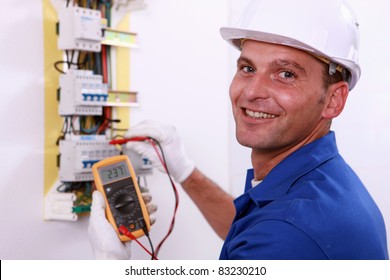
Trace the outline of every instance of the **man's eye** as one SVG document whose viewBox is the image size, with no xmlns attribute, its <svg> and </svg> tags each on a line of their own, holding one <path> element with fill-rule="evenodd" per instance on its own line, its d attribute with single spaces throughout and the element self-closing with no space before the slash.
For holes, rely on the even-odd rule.
<svg viewBox="0 0 390 280">
<path fill-rule="evenodd" d="M 249 66 L 242 66 L 241 69 L 243 71 L 246 73 L 253 73 L 255 71 L 253 67 Z"/>
<path fill-rule="evenodd" d="M 286 71 L 282 71 L 278 73 L 278 77 L 282 78 L 283 79 L 291 79 L 296 78 L 295 72 L 294 74 L 292 71 L 284 70 Z"/>
</svg>

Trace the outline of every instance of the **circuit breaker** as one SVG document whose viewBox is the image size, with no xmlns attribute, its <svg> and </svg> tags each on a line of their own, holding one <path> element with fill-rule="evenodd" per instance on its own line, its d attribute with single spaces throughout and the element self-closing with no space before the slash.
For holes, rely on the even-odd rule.
<svg viewBox="0 0 390 280">
<path fill-rule="evenodd" d="M 75 6 L 71 6 L 64 9 L 61 9 L 59 13 L 59 29 L 58 48 L 61 50 L 77 50 L 95 52 L 101 52 L 101 42 L 104 38 L 104 34 L 103 30 L 105 26 L 105 22 L 102 18 L 100 10 L 89 9 Z"/>
<path fill-rule="evenodd" d="M 94 74 L 89 70 L 79 70 L 69 69 L 66 74 L 61 74 L 60 77 L 59 106 L 59 113 L 61 116 L 72 115 L 102 115 L 102 107 L 106 105 L 108 96 L 107 84 L 104 84 L 102 76 Z"/>
<path fill-rule="evenodd" d="M 109 144 L 109 142 L 104 135 L 87 135 L 85 136 L 71 136 L 69 139 L 60 141 L 59 178 L 61 182 L 72 182 L 91 181 L 93 180 L 92 169 L 92 165 L 100 160 L 120 154 L 119 150 L 116 149 L 115 146 Z M 152 172 L 152 163 L 147 157 L 142 157 L 135 152 L 129 151 L 127 153 L 132 163 L 134 170 L 138 176 L 150 175 Z"/>
<path fill-rule="evenodd" d="M 70 182 L 91 181 L 93 180 L 92 171 L 92 165 L 97 162 L 108 157 L 119 155 L 119 151 L 114 146 L 109 144 L 104 135 L 93 135 L 79 136 L 75 135 L 70 137 L 70 139 L 60 141 L 60 160 L 59 179 L 63 182 Z"/>
</svg>

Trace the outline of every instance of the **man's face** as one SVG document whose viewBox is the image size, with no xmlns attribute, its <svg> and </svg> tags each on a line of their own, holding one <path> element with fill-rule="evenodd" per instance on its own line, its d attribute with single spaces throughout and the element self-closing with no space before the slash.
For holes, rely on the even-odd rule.
<svg viewBox="0 0 390 280">
<path fill-rule="evenodd" d="M 234 117 L 236 122 L 236 136 L 239 143 L 258 151 L 270 153 L 280 153 L 311 139 L 320 137 L 328 123 L 322 116 L 325 105 L 326 91 L 322 86 L 322 77 L 323 65 L 315 58 L 303 51 L 288 47 L 248 40 L 244 42 L 241 54 L 237 62 L 237 71 L 230 87 L 230 95 Z"/>
</svg>

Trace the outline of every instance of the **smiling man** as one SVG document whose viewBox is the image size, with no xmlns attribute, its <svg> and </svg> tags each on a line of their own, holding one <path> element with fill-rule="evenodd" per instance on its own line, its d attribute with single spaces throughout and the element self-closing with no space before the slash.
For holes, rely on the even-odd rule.
<svg viewBox="0 0 390 280">
<path fill-rule="evenodd" d="M 330 130 L 332 120 L 342 112 L 350 90 L 354 88 L 360 77 L 360 67 L 358 63 L 358 25 L 355 15 L 344 0 L 304 0 L 300 1 L 280 0 L 267 1 L 255 0 L 250 4 L 237 25 L 221 28 L 223 38 L 240 50 L 236 73 L 230 86 L 230 96 L 236 127 L 236 136 L 239 143 L 252 149 L 252 168 L 248 172 L 244 193 L 235 199 L 200 172 L 186 155 L 178 134 L 173 127 L 149 121 L 144 122 L 130 129 L 127 136 L 149 136 L 158 140 L 162 146 L 172 177 L 179 182 L 198 207 L 218 235 L 225 240 L 220 256 L 221 259 L 388 259 L 385 224 L 379 209 L 356 174 L 343 159 L 338 151 L 334 132 Z M 155 163 L 159 162 L 151 146 L 146 143 L 129 142 L 126 147 L 147 156 Z"/>
<path fill-rule="evenodd" d="M 236 126 L 236 136 L 239 143 L 252 149 L 252 161 L 253 169 L 248 174 L 246 193 L 235 200 L 237 214 L 225 242 L 221 255 L 223 259 L 387 259 L 385 227 L 379 210 L 359 179 L 338 153 L 334 133 L 330 131 L 331 120 L 342 112 L 348 95 L 348 83 L 341 78 L 330 84 L 326 83 L 329 66 L 314 56 L 299 49 L 247 39 L 241 45 L 241 54 L 237 62 L 237 71 L 230 88 L 230 94 Z"/>
</svg>

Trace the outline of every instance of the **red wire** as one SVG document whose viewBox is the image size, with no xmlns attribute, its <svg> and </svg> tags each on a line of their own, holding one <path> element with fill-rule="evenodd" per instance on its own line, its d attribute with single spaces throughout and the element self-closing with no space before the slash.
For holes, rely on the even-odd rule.
<svg viewBox="0 0 390 280">
<path fill-rule="evenodd" d="M 110 141 L 109 144 L 114 145 L 118 145 L 116 144 L 120 145 L 124 144 L 128 142 L 137 141 L 145 141 L 150 138 L 144 137 L 135 137 L 131 138 L 117 139 L 115 139 Z"/>
<path fill-rule="evenodd" d="M 175 219 L 179 203 L 179 197 L 177 189 L 171 177 L 169 175 L 169 178 L 173 188 L 176 200 L 174 209 L 174 213 L 171 222 L 168 232 L 166 235 L 160 242 L 156 249 L 156 255 L 158 255 L 160 249 L 163 244 L 172 232 L 175 223 Z M 159 152 L 153 139 L 147 138 L 147 140 L 152 146 L 157 154 L 159 159 L 165 170 L 168 175 L 169 173 L 169 172 L 166 164 Z"/>
<path fill-rule="evenodd" d="M 156 256 L 151 253 L 143 244 L 139 242 L 135 236 L 133 235 L 132 234 L 125 226 L 121 225 L 118 229 L 120 232 L 121 233 L 125 235 L 130 238 L 130 239 L 135 241 L 150 255 L 153 259 L 158 260 Z"/>
<path fill-rule="evenodd" d="M 101 48 L 102 64 L 103 76 L 103 83 L 108 83 L 108 79 L 107 56 L 107 50 L 105 45 L 102 45 Z"/>
<path fill-rule="evenodd" d="M 103 83 L 108 84 L 108 61 L 107 46 L 103 45 L 101 47 L 102 71 L 102 75 Z M 102 124 L 98 129 L 97 134 L 99 134 L 103 132 L 107 129 L 109 125 L 109 121 L 106 119 L 111 119 L 111 109 L 110 107 L 106 107 L 102 110 L 104 110 L 103 114 L 105 118 L 103 123 Z M 102 18 L 104 18 L 104 14 L 102 10 L 101 13 Z"/>
<path fill-rule="evenodd" d="M 99 127 L 96 133 L 98 135 L 105 131 L 108 127 L 109 126 L 109 122 L 108 120 L 112 118 L 112 112 L 111 107 L 104 107 L 103 110 L 104 121 Z"/>
</svg>

